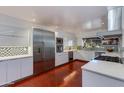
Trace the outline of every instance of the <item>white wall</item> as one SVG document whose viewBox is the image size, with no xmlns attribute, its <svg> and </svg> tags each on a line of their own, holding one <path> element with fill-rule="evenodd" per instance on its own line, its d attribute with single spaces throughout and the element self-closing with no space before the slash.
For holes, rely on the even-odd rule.
<svg viewBox="0 0 124 93">
<path fill-rule="evenodd" d="M 28 46 L 29 44 L 29 36 L 28 38 L 29 34 L 28 36 L 30 30 L 28 29 L 19 28 L 18 26 L 18 28 L 16 27 L 7 26 L 3 25 L 0 25 L 0 46 Z"/>
<path fill-rule="evenodd" d="M 105 29 L 103 30 L 102 28 L 101 30 L 91 31 L 84 31 L 80 32 L 77 36 L 76 34 L 77 40 L 77 45 L 82 45 L 82 38 L 83 38 L 96 37 L 96 33 L 99 32 L 104 32 L 108 30 Z"/>
</svg>

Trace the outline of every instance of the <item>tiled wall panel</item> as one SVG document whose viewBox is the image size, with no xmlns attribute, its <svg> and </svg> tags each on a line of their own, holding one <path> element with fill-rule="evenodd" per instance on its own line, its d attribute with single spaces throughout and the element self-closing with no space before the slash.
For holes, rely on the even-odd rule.
<svg viewBox="0 0 124 93">
<path fill-rule="evenodd" d="M 28 54 L 28 47 L 0 47 L 0 57 L 4 57 L 13 56 L 24 55 Z"/>
</svg>

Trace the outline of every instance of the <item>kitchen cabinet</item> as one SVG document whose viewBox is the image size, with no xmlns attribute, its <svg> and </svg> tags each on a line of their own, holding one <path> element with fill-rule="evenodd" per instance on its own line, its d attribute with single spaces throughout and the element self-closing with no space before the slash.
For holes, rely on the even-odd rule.
<svg viewBox="0 0 124 93">
<path fill-rule="evenodd" d="M 16 60 L 18 59 L 14 60 L 9 60 L 7 63 L 7 82 L 11 82 L 17 80 L 21 78 L 20 74 L 21 70 L 20 63 L 21 65 L 20 60 Z"/>
<path fill-rule="evenodd" d="M 0 86 L 5 84 L 10 83 L 19 79 L 29 76 L 33 74 L 33 57 L 28 57 L 24 58 L 20 58 L 7 60 L 4 60 L 0 62 Z"/>
<path fill-rule="evenodd" d="M 0 85 L 6 84 L 6 80 L 7 68 L 6 70 L 7 67 L 6 62 L 0 62 Z"/>
<path fill-rule="evenodd" d="M 18 59 L 8 60 L 7 65 L 7 81 L 8 83 L 22 78 L 29 76 L 33 74 L 33 58 L 32 57 L 28 57 L 26 58 L 22 58 Z"/>
<path fill-rule="evenodd" d="M 20 59 L 21 65 L 21 78 L 23 78 L 29 76 L 33 74 L 33 58 L 31 56 L 30 58 Z"/>
<path fill-rule="evenodd" d="M 77 59 L 89 61 L 95 57 L 95 51 L 91 51 L 81 50 L 79 51 L 75 51 L 74 54 L 74 59 Z"/>
<path fill-rule="evenodd" d="M 84 60 L 84 57 L 82 56 L 80 51 L 75 51 L 74 54 L 74 59 L 77 59 Z"/>
<path fill-rule="evenodd" d="M 87 60 L 89 61 L 92 60 L 95 57 L 95 52 L 94 51 L 83 51 L 82 53 L 84 54 L 84 58 L 85 58 L 85 60 Z M 84 52 L 84 53 L 83 52 Z"/>
<path fill-rule="evenodd" d="M 58 66 L 64 64 L 68 62 L 68 52 L 64 52 L 60 53 L 56 53 L 55 62 L 55 66 Z"/>
<path fill-rule="evenodd" d="M 82 81 L 83 83 L 82 82 L 83 85 L 81 86 L 86 87 L 123 87 L 124 85 L 124 69 L 123 64 L 116 63 L 104 61 L 105 62 L 98 60 L 96 61 L 92 61 L 81 67 L 82 69 Z"/>
<path fill-rule="evenodd" d="M 113 78 L 109 76 L 104 75 L 95 73 L 96 72 L 92 72 L 85 70 L 83 71 L 82 72 L 82 86 L 85 87 L 123 87 L 124 86 L 124 82 L 118 79 Z"/>
</svg>

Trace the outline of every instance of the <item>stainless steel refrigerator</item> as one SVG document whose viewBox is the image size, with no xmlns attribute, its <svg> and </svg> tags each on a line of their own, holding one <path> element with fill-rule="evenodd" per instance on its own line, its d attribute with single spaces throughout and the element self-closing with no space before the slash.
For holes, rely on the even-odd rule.
<svg viewBox="0 0 124 93">
<path fill-rule="evenodd" d="M 35 28 L 34 27 L 33 34 L 33 50 L 34 66 L 34 74 L 39 74 L 39 73 L 47 71 L 55 67 L 55 33 L 53 32 L 43 30 Z"/>
</svg>

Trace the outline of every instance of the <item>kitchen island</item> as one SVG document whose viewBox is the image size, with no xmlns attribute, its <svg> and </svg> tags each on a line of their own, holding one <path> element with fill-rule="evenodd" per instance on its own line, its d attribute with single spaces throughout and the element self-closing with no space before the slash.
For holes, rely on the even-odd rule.
<svg viewBox="0 0 124 93">
<path fill-rule="evenodd" d="M 116 63 L 107 61 L 93 60 L 91 61 L 85 65 L 83 66 L 82 67 L 82 79 L 83 77 L 82 82 L 82 86 L 85 87 L 123 87 L 124 85 L 124 64 Z"/>
</svg>

